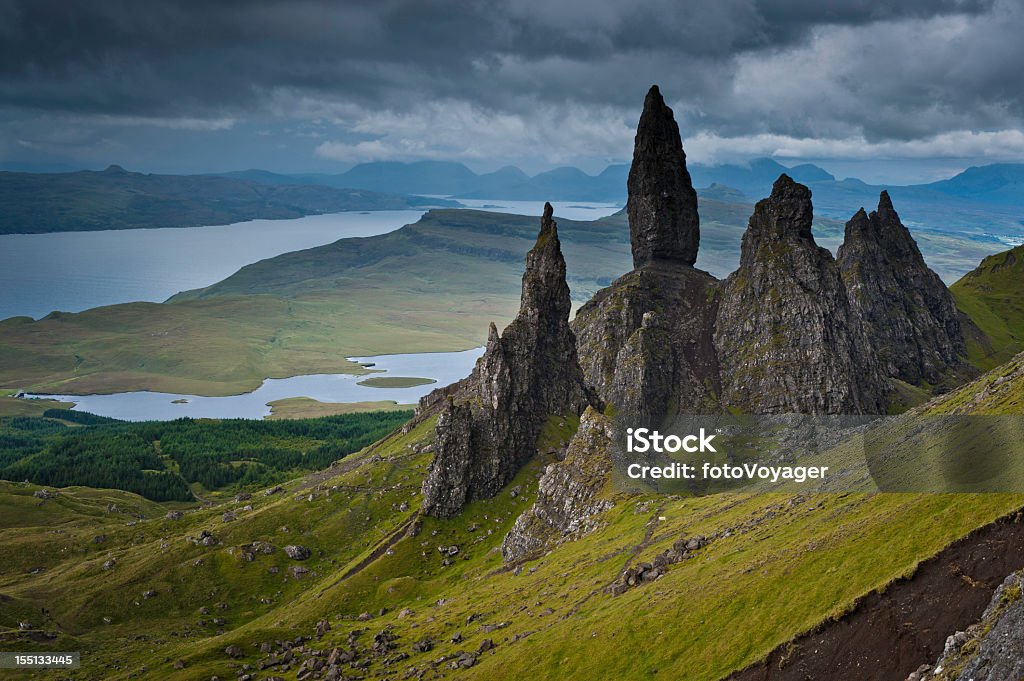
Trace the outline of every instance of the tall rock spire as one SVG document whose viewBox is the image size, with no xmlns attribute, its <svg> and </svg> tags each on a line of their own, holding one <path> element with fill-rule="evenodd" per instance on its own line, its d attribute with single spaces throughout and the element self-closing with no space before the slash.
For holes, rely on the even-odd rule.
<svg viewBox="0 0 1024 681">
<path fill-rule="evenodd" d="M 657 260 L 678 261 L 688 265 L 695 264 L 699 243 L 699 222 L 696 193 L 687 169 L 679 131 L 671 111 L 656 85 L 648 91 L 636 133 L 633 159 L 628 178 L 628 196 L 627 209 L 634 265 L 638 268 Z"/>
<path fill-rule="evenodd" d="M 783 174 L 775 183 L 770 197 L 757 203 L 742 242 L 740 267 L 723 284 L 714 337 L 722 372 L 724 406 L 750 413 L 863 414 L 882 413 L 884 382 L 860 320 L 850 307 L 838 268 L 830 252 L 816 245 L 811 230 L 813 216 L 810 190 Z"/>
<path fill-rule="evenodd" d="M 966 349 L 957 311 L 952 296 L 939 277 L 927 265 L 908 229 L 902 224 L 887 192 L 882 191 L 877 209 L 868 215 L 862 208 L 847 222 L 844 241 L 838 252 L 838 263 L 852 308 L 862 319 L 873 342 L 884 372 L 889 376 L 914 384 L 939 382 L 946 371 L 962 365 L 966 356 Z"/>
<path fill-rule="evenodd" d="M 590 404 L 600 404 L 584 383 L 576 348 L 576 339 L 567 322 L 571 306 L 565 264 L 551 207 L 546 203 L 536 244 L 527 255 L 519 314 L 499 337 L 496 327 L 491 324 L 486 349 L 467 380 L 426 397 L 420 406 L 437 404 L 439 395 L 448 398 L 437 424 L 436 454 L 423 485 L 423 513 L 444 518 L 453 516 L 470 500 L 495 496 L 535 453 L 537 438 L 546 419 L 553 415 L 578 415 Z"/>
</svg>

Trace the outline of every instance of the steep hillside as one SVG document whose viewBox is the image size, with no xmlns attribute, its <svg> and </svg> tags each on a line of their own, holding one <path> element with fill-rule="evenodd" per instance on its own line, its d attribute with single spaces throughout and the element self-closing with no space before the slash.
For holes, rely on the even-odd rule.
<svg viewBox="0 0 1024 681">
<path fill-rule="evenodd" d="M 860 596 L 914 570 L 916 564 L 961 536 L 1024 504 L 1024 497 L 1004 495 L 717 495 L 699 498 L 629 496 L 602 491 L 610 505 L 590 535 L 560 543 L 533 561 L 506 566 L 497 550 L 516 518 L 537 499 L 537 475 L 547 459 L 539 457 L 492 499 L 473 502 L 457 517 L 446 521 L 416 517 L 420 485 L 430 458 L 433 422 L 427 420 L 408 433 L 399 433 L 324 472 L 286 484 L 282 492 L 187 510 L 181 519 L 164 518 L 165 509 L 122 493 L 72 489 L 34 496 L 38 487 L 5 483 L 0 490 L 3 527 L 0 625 L 5 645 L 22 649 L 83 650 L 82 679 L 154 678 L 161 679 L 232 678 L 246 666 L 261 678 L 370 678 L 426 672 L 431 678 L 521 678 L 523 668 L 539 679 L 648 678 L 715 680 L 752 663 L 797 634 L 849 609 Z M 682 561 L 662 567 L 659 579 L 623 589 L 614 588 L 631 569 L 673 548 L 680 538 L 704 537 Z M 540 452 L 563 448 L 575 425 L 555 420 L 541 433 Z M 227 523 L 221 517 L 230 509 L 238 518 Z"/>
</svg>

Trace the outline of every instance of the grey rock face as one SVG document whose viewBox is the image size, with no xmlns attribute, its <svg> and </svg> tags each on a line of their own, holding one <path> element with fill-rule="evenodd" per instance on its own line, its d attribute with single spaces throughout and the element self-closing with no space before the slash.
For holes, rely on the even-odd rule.
<svg viewBox="0 0 1024 681">
<path fill-rule="evenodd" d="M 964 632 L 957 632 L 948 637 L 943 655 L 934 667 L 924 666 L 912 675 L 910 679 L 938 679 L 942 681 L 1004 681 L 1024 678 L 1024 599 L 1021 594 L 1024 587 L 1024 577 L 1020 572 L 1009 575 L 996 591 L 980 622 L 971 626 Z"/>
<path fill-rule="evenodd" d="M 966 356 L 966 349 L 957 311 L 951 294 L 936 274 L 928 268 L 911 234 L 901 222 L 886 191 L 881 193 L 877 210 L 867 214 L 862 208 L 846 225 L 844 242 L 839 251 L 837 260 L 852 308 L 862 319 L 877 351 L 882 370 L 889 376 L 914 384 L 924 381 L 938 382 L 946 371 L 962 364 Z"/>
<path fill-rule="evenodd" d="M 723 282 L 714 338 L 722 374 L 722 400 L 725 405 L 750 413 L 859 414 L 884 413 L 884 381 L 858 316 L 851 310 L 838 267 L 829 251 L 816 245 L 811 232 L 812 214 L 811 191 L 783 174 L 776 182 L 769 198 L 758 202 L 743 238 L 739 269 Z"/>
<path fill-rule="evenodd" d="M 468 379 L 423 398 L 421 412 L 437 406 L 441 400 L 448 400 L 437 426 L 436 454 L 423 486 L 423 513 L 438 517 L 449 517 L 457 513 L 468 500 L 494 496 L 535 452 L 537 437 L 546 418 L 559 413 L 577 415 L 596 398 L 585 385 L 578 360 L 575 337 L 567 322 L 571 305 L 565 275 L 565 265 L 550 204 L 546 204 L 536 245 L 528 254 L 523 282 L 520 312 L 500 336 L 492 323 L 486 349 Z"/>
<path fill-rule="evenodd" d="M 718 364 L 712 338 L 717 305 L 715 290 L 716 280 L 708 274 L 679 263 L 654 263 L 630 272 L 599 293 L 579 310 L 572 324 L 577 336 L 582 367 L 587 381 L 596 388 L 600 397 L 634 420 L 637 426 L 654 427 L 678 409 L 692 413 L 718 412 L 716 392 L 719 384 Z"/>
<path fill-rule="evenodd" d="M 579 428 L 570 442 L 564 460 L 549 465 L 540 480 L 537 501 L 517 519 L 502 545 L 502 553 L 506 561 L 517 561 L 528 557 L 561 538 L 582 536 L 596 527 L 595 516 L 611 507 L 611 501 L 599 495 L 608 483 L 612 467 L 612 426 L 609 419 L 589 407 L 582 416 Z"/>
<path fill-rule="evenodd" d="M 697 196 L 687 169 L 679 131 L 671 110 L 666 104 L 657 86 L 652 86 L 646 97 L 636 134 L 633 159 L 628 178 L 628 195 L 627 208 L 634 264 L 636 268 L 657 260 L 677 261 L 687 265 L 695 264 L 699 242 L 699 220 L 697 208 Z"/>
</svg>

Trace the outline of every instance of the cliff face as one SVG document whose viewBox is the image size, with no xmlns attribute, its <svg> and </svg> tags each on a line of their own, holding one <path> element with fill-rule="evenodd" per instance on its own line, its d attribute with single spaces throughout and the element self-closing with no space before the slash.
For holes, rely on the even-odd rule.
<svg viewBox="0 0 1024 681">
<path fill-rule="evenodd" d="M 634 420 L 636 426 L 656 427 L 666 416 L 676 414 L 676 408 L 693 413 L 716 413 L 719 372 L 712 337 L 716 308 L 715 279 L 706 273 L 678 263 L 654 263 L 630 272 L 599 293 L 579 310 L 572 324 L 577 335 L 584 375 L 603 400 L 614 405 L 618 411 Z"/>
<path fill-rule="evenodd" d="M 546 204 L 536 245 L 528 254 L 523 280 L 520 312 L 500 336 L 492 323 L 484 355 L 478 361 L 469 378 L 423 398 L 421 412 L 445 403 L 437 425 L 436 453 L 423 486 L 423 513 L 439 517 L 451 517 L 468 501 L 495 495 L 534 453 L 536 440 L 546 417 L 556 414 L 579 414 L 591 401 L 592 392 L 585 386 L 577 355 L 575 336 L 567 324 L 571 305 L 565 277 L 565 265 L 550 205 Z"/>
<path fill-rule="evenodd" d="M 636 133 L 633 159 L 627 182 L 628 194 L 627 209 L 634 263 L 634 267 L 640 267 L 657 260 L 675 261 L 691 266 L 696 262 L 699 240 L 699 220 L 697 208 L 697 196 L 688 173 L 678 127 L 657 86 L 652 86 L 646 97 Z"/>
<path fill-rule="evenodd" d="M 739 268 L 722 285 L 714 341 L 723 371 L 722 401 L 728 406 L 750 413 L 858 414 L 883 412 L 884 382 L 860 319 L 850 308 L 839 269 L 829 251 L 816 245 L 811 231 L 812 209 L 810 189 L 783 175 L 776 182 L 769 198 L 758 202 L 743 238 Z"/>
<path fill-rule="evenodd" d="M 862 209 L 847 223 L 843 245 L 839 249 L 837 260 L 852 308 L 861 318 L 877 350 L 879 360 L 886 375 L 911 383 L 938 382 L 947 371 L 964 364 L 966 349 L 958 314 L 951 294 L 936 274 L 928 268 L 910 232 L 901 222 L 886 192 L 882 192 L 877 210 L 868 214 Z"/>
</svg>

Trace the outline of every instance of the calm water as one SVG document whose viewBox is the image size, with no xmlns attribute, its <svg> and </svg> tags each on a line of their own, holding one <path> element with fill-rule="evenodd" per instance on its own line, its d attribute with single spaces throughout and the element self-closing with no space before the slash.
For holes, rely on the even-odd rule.
<svg viewBox="0 0 1024 681">
<path fill-rule="evenodd" d="M 330 243 L 345 237 L 360 237 L 386 233 L 418 220 L 424 211 L 401 210 L 328 214 L 288 220 L 258 220 L 222 226 L 187 228 L 122 230 L 31 235 L 0 235 L 0 319 L 21 315 L 39 318 L 55 310 L 74 312 L 98 306 L 135 301 L 160 302 L 181 291 L 207 286 L 228 276 L 247 264 L 283 253 Z M 556 217 L 590 221 L 615 212 L 619 208 L 610 203 L 554 202 Z M 475 200 L 464 202 L 467 206 L 485 210 L 541 216 L 544 202 L 524 201 Z"/>
<path fill-rule="evenodd" d="M 618 211 L 623 206 L 610 203 L 579 202 L 567 201 L 553 201 L 552 205 L 554 212 L 554 217 L 580 221 L 592 221 L 612 214 Z M 512 214 L 538 216 L 538 221 L 543 211 L 544 201 L 509 201 L 497 199 L 484 199 L 480 200 L 466 199 L 457 199 L 467 207 L 475 209 Z"/>
<path fill-rule="evenodd" d="M 350 359 L 359 362 L 375 363 L 373 376 L 417 377 L 435 379 L 435 383 L 405 388 L 376 388 L 357 385 L 368 376 L 333 374 L 299 376 L 285 379 L 268 379 L 255 391 L 238 396 L 210 397 L 150 392 L 135 392 L 87 396 L 55 396 L 62 401 L 76 403 L 73 409 L 130 421 L 153 420 L 171 420 L 183 417 L 204 418 L 245 418 L 258 419 L 271 414 L 267 402 L 293 397 L 308 397 L 324 402 L 353 402 L 390 400 L 402 404 L 412 404 L 434 389 L 454 382 L 468 375 L 478 357 L 482 355 L 483 347 L 461 352 L 404 354 Z M 187 400 L 175 405 L 174 400 Z"/>
<path fill-rule="evenodd" d="M 179 292 L 213 284 L 248 264 L 286 252 L 330 243 L 344 237 L 359 237 L 386 233 L 418 220 L 424 211 L 402 210 L 364 213 L 354 212 L 312 216 L 288 220 L 257 220 L 229 225 L 183 228 L 121 230 L 23 235 L 0 235 L 0 320 L 21 314 L 39 318 L 54 310 L 75 312 L 97 306 L 134 301 L 160 302 Z"/>
</svg>

